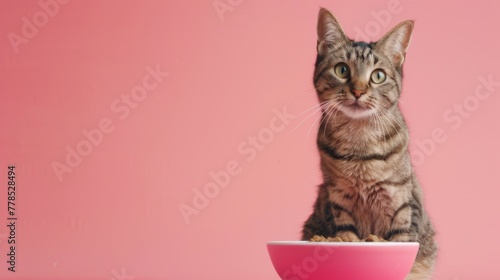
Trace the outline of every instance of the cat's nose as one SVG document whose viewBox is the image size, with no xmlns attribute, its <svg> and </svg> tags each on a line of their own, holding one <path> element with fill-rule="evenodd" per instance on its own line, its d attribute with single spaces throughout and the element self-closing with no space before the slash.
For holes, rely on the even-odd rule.
<svg viewBox="0 0 500 280">
<path fill-rule="evenodd" d="M 362 95 L 365 93 L 365 90 L 353 89 L 350 90 L 352 94 L 353 94 L 356 99 L 359 99 L 361 96 Z"/>
</svg>

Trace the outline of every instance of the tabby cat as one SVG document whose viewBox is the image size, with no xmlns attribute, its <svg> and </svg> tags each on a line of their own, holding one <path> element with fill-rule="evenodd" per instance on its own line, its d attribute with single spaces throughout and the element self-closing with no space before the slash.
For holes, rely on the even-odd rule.
<svg viewBox="0 0 500 280">
<path fill-rule="evenodd" d="M 437 248 L 434 238 L 435 233 L 423 205 L 423 194 L 411 165 L 408 147 L 409 139 L 407 127 L 398 106 L 402 83 L 402 68 L 414 24 L 410 21 L 401 22 L 377 42 L 358 42 L 347 38 L 336 18 L 327 10 L 322 8 L 319 13 L 317 30 L 318 36 L 316 65 L 314 75 L 314 85 L 323 111 L 317 137 L 323 181 L 320 186 L 313 212 L 304 224 L 302 240 L 310 240 L 314 235 L 337 236 L 356 242 L 372 233 L 390 241 L 419 242 L 420 246 L 417 258 L 407 279 L 430 279 L 435 261 Z"/>
</svg>

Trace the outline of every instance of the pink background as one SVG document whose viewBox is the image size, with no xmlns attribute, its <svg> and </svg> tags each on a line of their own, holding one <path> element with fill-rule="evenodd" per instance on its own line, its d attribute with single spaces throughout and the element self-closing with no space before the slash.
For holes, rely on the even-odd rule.
<svg viewBox="0 0 500 280">
<path fill-rule="evenodd" d="M 362 30 L 375 40 L 405 18 L 417 20 L 406 63 L 402 108 L 410 127 L 416 168 L 425 192 L 426 205 L 437 229 L 440 248 L 435 279 L 499 279 L 500 223 L 498 169 L 500 165 L 499 126 L 500 86 L 483 87 L 479 77 L 500 81 L 499 5 L 497 1 L 435 1 L 423 0 L 337 1 L 219 1 L 232 8 L 219 16 L 212 1 L 65 1 L 48 7 L 49 17 L 39 1 L 0 1 L 0 62 L 0 183 L 0 225 L 6 222 L 6 197 L 7 165 L 17 165 L 17 273 L 7 272 L 6 226 L 0 226 L 0 278 L 52 278 L 137 279 L 278 279 L 267 256 L 266 240 L 298 240 L 303 221 L 310 214 L 320 176 L 315 140 L 318 114 L 308 110 L 318 103 L 311 83 L 316 43 L 316 18 L 319 6 L 330 8 L 352 38 Z M 86 155 L 58 178 L 52 164 L 66 164 L 67 149 L 80 149 Z M 179 207 L 192 204 L 197 190 L 202 192 L 207 185 L 210 197 L 185 221 Z M 220 173 L 229 163 L 235 171 L 224 188 L 215 187 L 210 173 Z M 85 132 L 98 130 L 101 121 L 111 127 L 89 147 Z M 121 95 L 139 94 L 145 79 L 151 89 L 130 105 L 121 100 Z M 170 73 L 168 77 L 149 79 L 147 67 Z M 285 110 L 297 118 L 283 122 L 276 118 L 276 112 Z M 25 39 L 18 45 L 11 43 L 12 33 Z M 453 111 L 458 104 L 466 109 L 462 115 Z M 22 26 L 36 21 L 35 30 Z M 257 137 L 257 146 L 251 146 L 252 137 Z"/>
</svg>

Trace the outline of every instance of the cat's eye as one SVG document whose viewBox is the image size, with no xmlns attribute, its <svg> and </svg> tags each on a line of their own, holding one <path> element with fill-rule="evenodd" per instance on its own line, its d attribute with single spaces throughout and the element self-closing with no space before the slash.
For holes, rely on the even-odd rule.
<svg viewBox="0 0 500 280">
<path fill-rule="evenodd" d="M 335 66 L 334 70 L 337 76 L 338 76 L 341 78 L 346 78 L 349 76 L 350 72 L 349 67 L 344 63 L 339 63 Z"/>
<path fill-rule="evenodd" d="M 379 84 L 385 81 L 386 79 L 386 75 L 384 71 L 380 69 L 377 69 L 373 71 L 371 75 L 371 81 L 376 84 Z"/>
</svg>

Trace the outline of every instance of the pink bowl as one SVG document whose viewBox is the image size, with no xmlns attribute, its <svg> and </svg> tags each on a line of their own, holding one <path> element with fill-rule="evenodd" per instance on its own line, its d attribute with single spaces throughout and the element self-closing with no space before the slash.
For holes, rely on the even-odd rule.
<svg viewBox="0 0 500 280">
<path fill-rule="evenodd" d="M 403 280 L 410 271 L 418 251 L 419 246 L 417 242 L 347 242 L 343 243 L 329 242 L 287 241 L 268 242 L 267 247 L 271 260 L 276 271 L 283 280 L 325 280 L 329 279 L 344 280 Z"/>
</svg>

